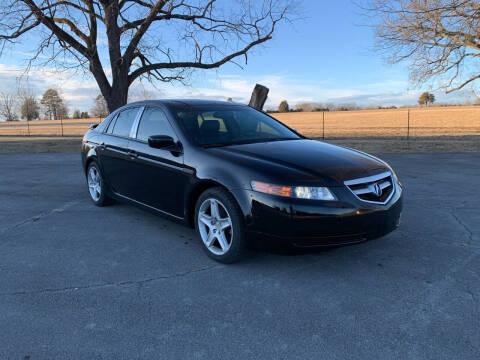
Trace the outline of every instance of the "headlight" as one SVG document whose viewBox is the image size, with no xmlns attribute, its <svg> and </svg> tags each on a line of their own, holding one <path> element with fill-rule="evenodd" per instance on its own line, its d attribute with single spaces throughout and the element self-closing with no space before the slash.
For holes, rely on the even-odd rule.
<svg viewBox="0 0 480 360">
<path fill-rule="evenodd" d="M 330 201 L 336 199 L 332 192 L 326 187 L 322 187 L 286 186 L 269 184 L 261 182 L 256 181 L 252 181 L 251 186 L 254 191 L 275 195 L 286 197 L 317 200 L 323 200 Z"/>
<path fill-rule="evenodd" d="M 399 179 L 395 172 L 394 173 L 393 169 L 390 169 L 394 180 L 401 188 L 403 188 L 403 184 L 402 183 Z"/>
</svg>

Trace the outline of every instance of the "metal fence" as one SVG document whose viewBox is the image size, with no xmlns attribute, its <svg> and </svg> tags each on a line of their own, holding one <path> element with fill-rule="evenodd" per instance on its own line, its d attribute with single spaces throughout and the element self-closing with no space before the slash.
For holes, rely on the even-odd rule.
<svg viewBox="0 0 480 360">
<path fill-rule="evenodd" d="M 388 138 L 392 137 L 399 138 L 442 136 L 457 136 L 480 135 L 480 107 L 471 106 L 469 107 L 441 107 L 401 109 L 322 112 L 274 113 L 274 117 L 307 136 L 319 138 L 334 138 L 377 137 Z"/>
<path fill-rule="evenodd" d="M 310 137 L 330 139 L 335 138 L 405 138 L 443 136 L 457 136 L 480 135 L 480 107 L 470 106 L 468 107 L 440 107 L 401 109 L 318 112 L 301 112 L 279 113 L 271 114 L 276 118 L 305 135 Z M 95 118 L 89 119 L 48 120 L 8 122 L 0 123 L 0 136 L 65 137 L 80 137 L 86 132 L 90 124 L 99 122 L 103 119 Z"/>
<path fill-rule="evenodd" d="M 103 119 L 97 118 L 91 118 L 89 119 L 76 119 L 54 120 L 42 120 L 24 121 L 6 122 L 0 123 L 0 136 L 21 136 L 44 137 L 80 137 L 87 131 L 89 124 L 98 123 Z"/>
</svg>

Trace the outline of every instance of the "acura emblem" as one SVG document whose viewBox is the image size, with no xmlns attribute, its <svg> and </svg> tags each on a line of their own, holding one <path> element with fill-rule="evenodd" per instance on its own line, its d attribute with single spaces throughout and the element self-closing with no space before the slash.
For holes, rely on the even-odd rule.
<svg viewBox="0 0 480 360">
<path fill-rule="evenodd" d="M 371 187 L 373 193 L 378 197 L 380 197 L 382 195 L 383 191 L 379 184 L 378 183 L 374 183 Z"/>
</svg>

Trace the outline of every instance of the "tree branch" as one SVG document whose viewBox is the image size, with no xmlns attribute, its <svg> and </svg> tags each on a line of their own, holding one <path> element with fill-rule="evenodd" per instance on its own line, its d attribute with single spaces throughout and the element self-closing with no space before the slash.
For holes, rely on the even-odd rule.
<svg viewBox="0 0 480 360">
<path fill-rule="evenodd" d="M 133 56 L 134 52 L 138 45 L 141 39 L 148 29 L 154 20 L 156 15 L 167 2 L 169 0 L 158 0 L 154 6 L 151 9 L 149 14 L 142 23 L 137 30 L 124 53 L 124 57 L 126 62 L 130 65 L 132 60 L 133 60 Z"/>
<path fill-rule="evenodd" d="M 374 20 L 378 42 L 378 49 L 386 54 L 392 63 L 397 63 L 405 60 L 410 61 L 411 77 L 418 85 L 431 80 L 435 81 L 449 79 L 446 83 L 442 81 L 439 85 L 449 93 L 461 89 L 476 80 L 478 76 L 467 76 L 468 80 L 458 85 L 458 80 L 462 78 L 462 73 L 476 64 L 476 59 L 480 57 L 480 34 L 478 21 L 480 14 L 480 3 L 467 0 L 399 0 L 395 1 L 385 0 L 371 0 L 372 6 L 363 9 L 369 12 Z"/>
<path fill-rule="evenodd" d="M 144 66 L 133 71 L 129 76 L 129 83 L 131 84 L 137 78 L 143 74 L 151 71 L 164 69 L 187 68 L 208 69 L 217 68 L 226 63 L 239 56 L 244 55 L 254 46 L 262 43 L 267 41 L 271 39 L 271 34 L 252 42 L 242 49 L 227 56 L 217 61 L 212 63 L 192 62 L 177 62 L 157 63 Z"/>
<path fill-rule="evenodd" d="M 450 89 L 446 91 L 447 94 L 461 89 L 470 83 L 478 79 L 480 79 L 480 75 L 477 75 L 464 82 L 460 85 L 454 88 Z"/>
<path fill-rule="evenodd" d="M 31 10 L 33 14 L 36 18 L 39 21 L 52 31 L 58 38 L 60 40 L 65 42 L 71 46 L 81 54 L 88 59 L 89 55 L 87 48 L 81 44 L 69 34 L 56 25 L 53 19 L 45 15 L 36 5 L 32 0 L 22 0 Z"/>
<path fill-rule="evenodd" d="M 57 18 L 55 17 L 51 19 L 56 23 L 66 24 L 71 30 L 74 33 L 85 42 L 85 44 L 89 45 L 89 37 L 82 32 L 78 28 L 73 22 L 68 19 L 64 18 Z"/>
</svg>

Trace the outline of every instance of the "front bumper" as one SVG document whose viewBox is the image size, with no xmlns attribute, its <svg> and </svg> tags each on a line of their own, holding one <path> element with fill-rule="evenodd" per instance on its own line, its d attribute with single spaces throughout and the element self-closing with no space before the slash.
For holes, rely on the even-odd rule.
<svg viewBox="0 0 480 360">
<path fill-rule="evenodd" d="M 247 231 L 251 233 L 277 239 L 301 247 L 334 246 L 355 243 L 383 236 L 396 229 L 399 225 L 402 208 L 402 200 L 403 190 L 397 185 L 394 193 L 389 202 L 384 205 L 364 202 L 355 197 L 346 187 L 334 188 L 338 201 L 332 202 L 286 198 L 268 195 L 252 191 L 243 192 L 244 200 L 243 210 L 247 210 L 245 214 L 246 218 Z M 249 202 L 246 206 L 245 201 Z"/>
</svg>

